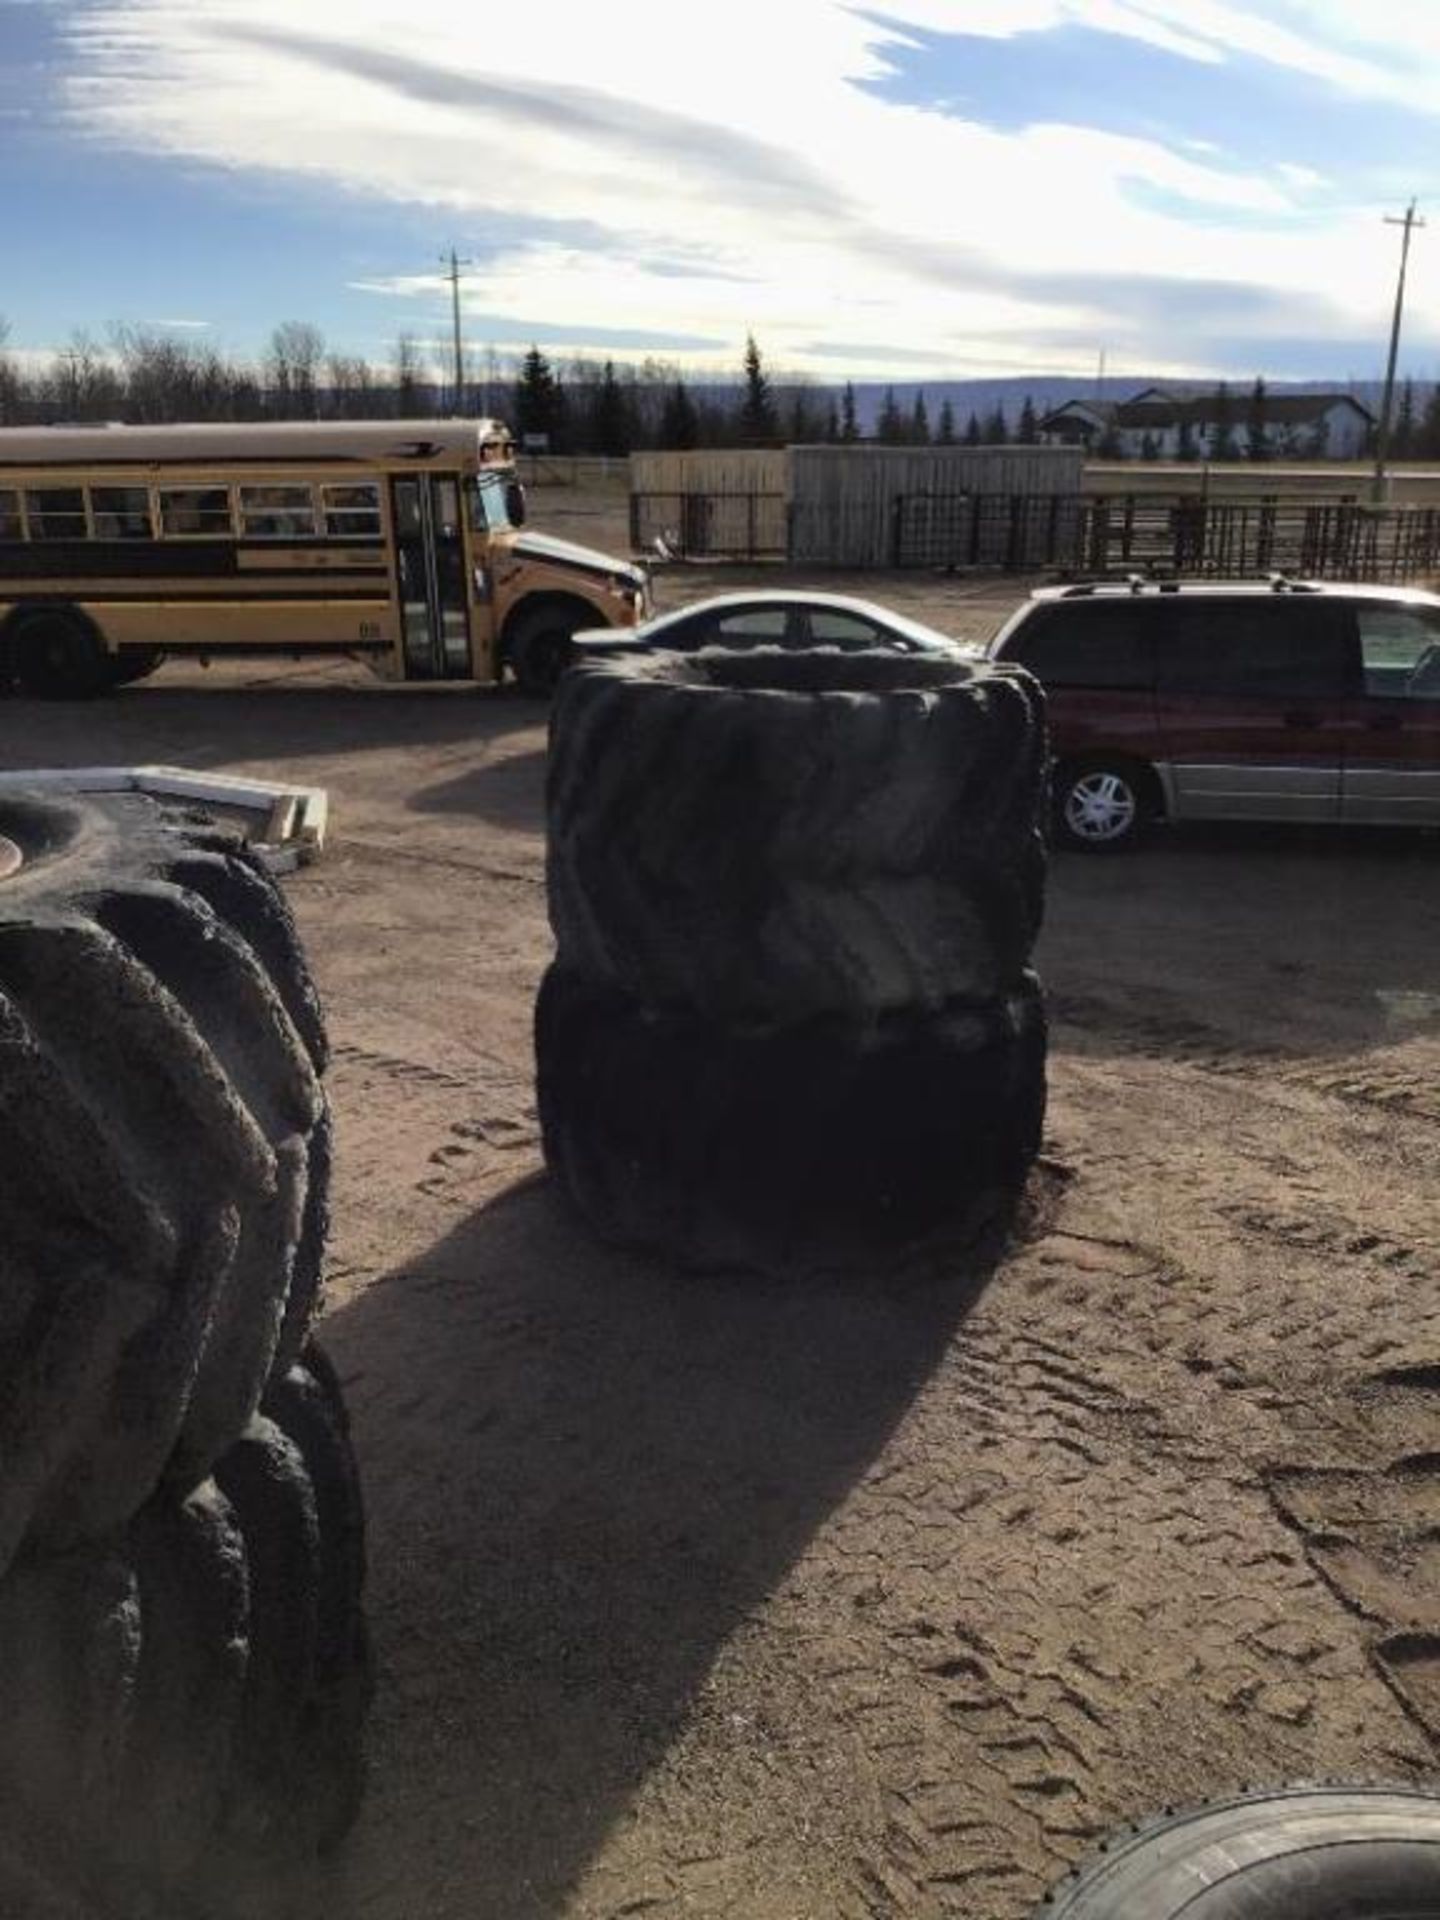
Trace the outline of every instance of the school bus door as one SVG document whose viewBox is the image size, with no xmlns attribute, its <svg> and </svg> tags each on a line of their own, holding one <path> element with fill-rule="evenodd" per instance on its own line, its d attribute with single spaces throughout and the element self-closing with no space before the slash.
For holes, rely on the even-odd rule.
<svg viewBox="0 0 1440 1920">
<path fill-rule="evenodd" d="M 391 502 L 397 595 L 401 612 L 404 677 L 410 680 L 467 679 L 472 673 L 461 506 L 462 490 L 458 475 L 428 473 L 391 478 Z"/>
</svg>

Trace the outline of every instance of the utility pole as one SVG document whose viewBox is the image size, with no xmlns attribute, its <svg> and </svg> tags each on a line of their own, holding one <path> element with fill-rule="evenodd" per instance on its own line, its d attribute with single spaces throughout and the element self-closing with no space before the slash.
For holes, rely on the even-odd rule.
<svg viewBox="0 0 1440 1920">
<path fill-rule="evenodd" d="M 1403 217 L 1385 216 L 1385 223 L 1402 226 L 1403 233 L 1386 372 L 1376 439 L 1376 457 L 1371 497 L 1376 504 L 1383 504 L 1386 493 L 1386 469 L 1392 412 L 1393 394 L 1402 317 L 1407 264 L 1412 230 L 1427 223 L 1416 216 L 1416 202 L 1413 197 Z"/>
<path fill-rule="evenodd" d="M 464 374 L 459 291 L 461 267 L 473 264 L 472 259 L 459 260 L 453 247 L 447 255 L 441 255 L 441 261 L 447 263 L 452 297 L 453 370 L 453 393 L 452 416 L 459 417 L 464 411 Z"/>
</svg>

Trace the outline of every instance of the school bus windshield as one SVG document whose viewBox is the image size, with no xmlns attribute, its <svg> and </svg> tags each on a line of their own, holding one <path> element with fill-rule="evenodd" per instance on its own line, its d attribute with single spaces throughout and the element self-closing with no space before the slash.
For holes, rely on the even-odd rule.
<svg viewBox="0 0 1440 1920">
<path fill-rule="evenodd" d="M 471 530 L 478 532 L 498 532 L 511 529 L 515 524 L 509 510 L 508 490 L 514 483 L 513 476 L 505 476 L 498 473 L 482 473 L 473 482 L 471 488 Z"/>
</svg>

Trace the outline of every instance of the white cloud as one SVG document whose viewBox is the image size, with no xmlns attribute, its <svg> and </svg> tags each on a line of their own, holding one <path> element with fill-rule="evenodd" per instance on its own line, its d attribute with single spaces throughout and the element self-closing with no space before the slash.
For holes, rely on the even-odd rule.
<svg viewBox="0 0 1440 1920">
<path fill-rule="evenodd" d="M 651 0 L 531 0 L 517 29 L 495 32 L 466 0 L 314 0 L 299 16 L 290 0 L 103 0 L 77 15 L 71 103 L 76 129 L 133 148 L 322 181 L 351 193 L 451 210 L 462 251 L 478 251 L 500 225 L 542 238 L 508 247 L 467 283 L 467 303 L 518 330 L 540 317 L 583 338 L 586 326 L 726 339 L 715 359 L 733 365 L 736 342 L 753 328 L 777 363 L 806 364 L 808 344 L 831 336 L 867 346 L 934 344 L 936 369 L 986 352 L 997 361 L 1026 334 L 1125 334 L 1126 314 L 1099 313 L 1095 288 L 1108 273 L 1248 282 L 1282 297 L 1335 303 L 1337 329 L 1380 333 L 1394 250 L 1375 213 L 1303 217 L 1319 176 L 1299 164 L 1240 173 L 1198 142 L 1164 144 L 1056 122 L 1006 132 L 884 100 L 855 83 L 882 76 L 907 28 L 1007 36 L 1079 22 L 1220 68 L 1237 53 L 1293 68 L 1354 94 L 1408 97 L 1440 75 L 1440 18 L 1404 0 L 1372 0 L 1366 18 L 1412 36 L 1414 69 L 1381 62 L 1343 30 L 1340 0 L 1273 0 L 1269 9 L 1214 0 L 885 0 L 885 24 L 837 0 L 736 0 L 722 13 L 659 11 Z M 1132 191 L 1135 181 L 1210 215 L 1204 226 L 1170 216 Z M 1183 344 L 1136 341 L 1155 367 L 1185 367 Z M 702 243 L 711 264 L 688 275 L 657 267 Z M 436 276 L 385 283 L 390 297 L 438 289 Z M 1051 361 L 1094 365 L 1088 344 L 1052 350 Z M 545 240 L 580 223 L 594 240 Z M 1089 290 L 1069 296 L 1064 276 L 1086 276 Z"/>
</svg>

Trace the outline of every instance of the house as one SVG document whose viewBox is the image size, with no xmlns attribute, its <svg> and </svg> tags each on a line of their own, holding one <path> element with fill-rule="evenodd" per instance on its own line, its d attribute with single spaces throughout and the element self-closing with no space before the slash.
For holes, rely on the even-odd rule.
<svg viewBox="0 0 1440 1920">
<path fill-rule="evenodd" d="M 1123 401 L 1076 399 L 1047 414 L 1038 424 L 1041 442 L 1052 445 L 1081 445 L 1097 457 L 1173 459 L 1247 457 L 1253 396 L 1249 390 L 1229 390 L 1222 400 L 1219 390 L 1150 386 Z M 1354 459 L 1366 453 L 1375 424 L 1371 411 L 1349 394 L 1334 392 L 1265 392 L 1262 421 L 1270 457 Z M 1227 424 L 1230 444 L 1228 455 L 1223 446 Z"/>
</svg>

